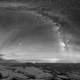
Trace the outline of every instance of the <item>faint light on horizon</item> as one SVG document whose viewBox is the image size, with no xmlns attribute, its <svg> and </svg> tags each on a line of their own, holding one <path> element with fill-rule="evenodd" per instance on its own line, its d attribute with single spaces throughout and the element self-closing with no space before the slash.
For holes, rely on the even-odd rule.
<svg viewBox="0 0 80 80">
<path fill-rule="evenodd" d="M 48 61 L 53 63 L 54 61 L 54 63 L 59 61 L 61 59 L 57 58 L 53 58 L 51 59 L 47 59 Z"/>
</svg>

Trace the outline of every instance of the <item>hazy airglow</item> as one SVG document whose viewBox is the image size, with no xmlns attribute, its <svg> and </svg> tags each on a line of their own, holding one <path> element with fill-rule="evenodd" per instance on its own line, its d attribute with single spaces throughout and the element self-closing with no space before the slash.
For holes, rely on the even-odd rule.
<svg viewBox="0 0 80 80">
<path fill-rule="evenodd" d="M 54 63 L 62 61 L 66 62 L 64 61 L 71 62 L 80 62 L 80 54 L 79 53 L 74 51 L 70 52 L 63 51 L 65 52 L 62 51 L 57 53 L 53 52 L 44 52 L 46 53 L 42 52 L 29 51 L 18 49 L 20 50 L 12 49 L 12 51 L 10 47 L 9 49 L 4 50 L 3 49 L 1 53 L 3 54 L 2 58 L 8 60 L 15 60 L 19 61 L 24 62 L 30 61 L 30 63 L 32 59 L 32 62 L 39 62 L 37 61 L 42 62 L 47 62 Z"/>
</svg>

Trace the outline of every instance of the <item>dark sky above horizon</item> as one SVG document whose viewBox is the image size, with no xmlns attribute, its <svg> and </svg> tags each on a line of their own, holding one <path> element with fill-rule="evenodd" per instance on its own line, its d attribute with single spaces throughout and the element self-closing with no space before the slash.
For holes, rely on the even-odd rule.
<svg viewBox="0 0 80 80">
<path fill-rule="evenodd" d="M 32 11 L 28 9 L 19 10 L 17 7 L 25 6 L 25 4 L 21 3 L 13 3 L 5 2 L 7 3 L 1 2 L 3 3 L 0 3 L 0 38 L 0 53 L 4 59 L 14 59 L 21 60 L 38 59 L 46 59 L 55 62 L 58 60 L 68 60 L 76 62 L 77 60 L 79 63 L 80 59 L 80 39 L 80 33 L 79 29 L 80 29 L 79 21 L 76 21 L 74 22 L 75 19 L 72 21 L 71 22 L 72 16 L 70 20 L 68 17 L 68 15 L 65 15 L 59 12 L 61 11 L 57 9 L 57 11 L 54 10 L 49 12 L 47 15 L 42 13 L 38 13 L 38 11 L 32 10 Z M 26 8 L 28 4 L 26 2 Z M 59 24 L 61 25 L 56 25 L 55 23 Z M 15 9 L 12 8 L 15 6 Z M 59 2 L 58 4 L 60 4 Z M 45 12 L 47 12 L 46 10 Z M 7 7 L 9 8 L 6 8 Z M 74 17 L 74 14 L 73 15 Z"/>
</svg>

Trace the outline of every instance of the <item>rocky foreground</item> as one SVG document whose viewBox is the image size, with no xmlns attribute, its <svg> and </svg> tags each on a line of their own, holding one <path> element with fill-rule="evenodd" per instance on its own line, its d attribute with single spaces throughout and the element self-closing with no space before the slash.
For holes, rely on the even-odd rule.
<svg viewBox="0 0 80 80">
<path fill-rule="evenodd" d="M 0 63 L 0 80 L 80 80 L 80 68 L 79 70 L 80 64 L 76 64 L 66 63 L 67 64 L 63 63 L 17 63 L 6 61 L 8 62 L 5 61 L 1 62 Z"/>
</svg>

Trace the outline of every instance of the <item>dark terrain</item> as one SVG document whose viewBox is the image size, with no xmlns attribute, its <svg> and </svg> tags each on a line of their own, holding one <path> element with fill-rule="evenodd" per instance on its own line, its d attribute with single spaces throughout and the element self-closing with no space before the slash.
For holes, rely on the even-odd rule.
<svg viewBox="0 0 80 80">
<path fill-rule="evenodd" d="M 0 62 L 0 80 L 80 80 L 80 64 L 78 63 L 22 63 L 7 61 L 3 61 L 3 63 Z"/>
</svg>

